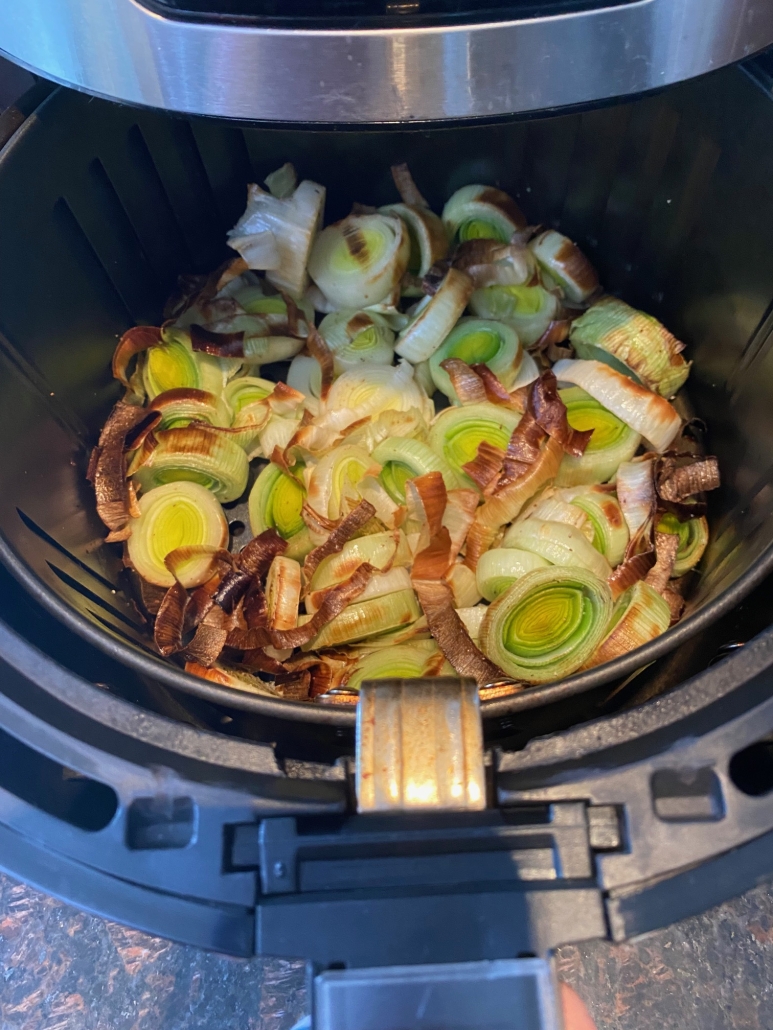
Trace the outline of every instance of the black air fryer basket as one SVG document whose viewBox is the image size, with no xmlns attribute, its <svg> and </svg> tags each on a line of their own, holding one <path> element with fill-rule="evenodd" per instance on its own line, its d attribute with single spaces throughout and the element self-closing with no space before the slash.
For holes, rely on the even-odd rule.
<svg viewBox="0 0 773 1030">
<path fill-rule="evenodd" d="M 305 956 L 322 967 L 467 962 L 545 954 L 560 943 L 609 934 L 617 940 L 701 909 L 770 873 L 773 772 L 771 677 L 773 532 L 773 177 L 773 100 L 762 62 L 602 108 L 454 128 L 327 131 L 247 127 L 131 109 L 44 86 L 23 100 L 28 118 L 0 151 L 0 554 L 3 562 L 0 635 L 0 866 L 78 904 L 174 938 L 238 954 Z M 347 214 L 352 198 L 377 205 L 394 199 L 389 164 L 406 160 L 433 208 L 465 182 L 492 182 L 514 195 L 532 221 L 559 228 L 587 251 L 608 290 L 657 316 L 688 345 L 690 402 L 707 427 L 705 448 L 718 456 L 724 485 L 711 500 L 712 541 L 685 619 L 657 641 L 602 668 L 482 706 L 491 804 L 484 814 L 374 817 L 352 816 L 353 710 L 254 696 L 190 677 L 155 655 L 123 582 L 119 552 L 105 546 L 85 473 L 90 448 L 119 392 L 109 367 L 116 340 L 133 323 L 155 323 L 179 273 L 208 271 L 227 256 L 223 238 L 243 210 L 245 187 L 286 161 L 328 187 L 327 220 Z"/>
</svg>

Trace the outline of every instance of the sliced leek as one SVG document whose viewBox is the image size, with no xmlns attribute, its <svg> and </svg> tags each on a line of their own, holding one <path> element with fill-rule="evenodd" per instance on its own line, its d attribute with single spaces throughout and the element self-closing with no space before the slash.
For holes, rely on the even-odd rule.
<svg viewBox="0 0 773 1030">
<path fill-rule="evenodd" d="M 588 570 L 600 579 L 606 580 L 611 573 L 610 563 L 587 539 L 581 531 L 569 524 L 547 521 L 536 518 L 530 518 L 515 523 L 506 531 L 503 541 L 503 547 L 512 547 L 528 551 L 538 555 L 555 565 L 581 567 Z"/>
<path fill-rule="evenodd" d="M 399 504 L 405 503 L 405 484 L 409 480 L 433 471 L 441 472 L 447 489 L 451 490 L 460 486 L 460 479 L 445 459 L 429 446 L 418 440 L 399 438 L 386 439 L 376 447 L 372 454 L 372 459 L 382 467 L 378 477 L 392 499 Z"/>
<path fill-rule="evenodd" d="M 578 508 L 585 513 L 593 530 L 592 544 L 607 560 L 612 567 L 617 566 L 624 558 L 629 540 L 629 530 L 623 513 L 616 496 L 608 492 L 591 489 L 579 492 L 572 498 L 570 505 Z"/>
<path fill-rule="evenodd" d="M 689 374 L 690 365 L 681 355 L 683 345 L 655 318 L 631 307 L 621 300 L 608 296 L 601 299 L 572 324 L 571 341 L 579 358 L 605 358 L 598 352 L 603 352 L 617 359 L 634 372 L 643 384 L 667 398 L 672 397 L 683 385 Z"/>
<path fill-rule="evenodd" d="M 314 650 L 336 646 L 369 638 L 401 626 L 406 626 L 418 619 L 421 613 L 413 590 L 401 590 L 380 597 L 351 604 L 322 629 L 307 645 L 303 645 L 303 650 Z"/>
<path fill-rule="evenodd" d="M 373 459 L 364 449 L 351 445 L 342 445 L 335 448 L 319 460 L 312 471 L 308 486 L 308 504 L 317 512 L 326 518 L 335 520 L 345 513 L 344 506 L 346 499 L 359 500 L 356 488 L 357 484 L 374 465 Z"/>
<path fill-rule="evenodd" d="M 505 388 L 510 388 L 514 383 L 520 369 L 523 354 L 518 335 L 512 327 L 492 320 L 469 318 L 462 318 L 433 355 L 429 359 L 429 368 L 435 386 L 453 402 L 458 403 L 458 398 L 447 372 L 440 366 L 447 358 L 458 358 L 469 365 L 484 364 L 494 373 Z"/>
<path fill-rule="evenodd" d="M 616 602 L 603 639 L 588 661 L 587 666 L 592 667 L 614 659 L 656 638 L 668 629 L 671 619 L 671 613 L 668 603 L 651 587 L 645 582 L 640 580 L 622 594 Z"/>
<path fill-rule="evenodd" d="M 548 567 L 551 563 L 537 554 L 516 548 L 504 547 L 492 549 L 484 553 L 479 560 L 475 572 L 478 589 L 482 597 L 489 602 L 493 601 L 515 581 L 534 569 Z"/>
<path fill-rule="evenodd" d="M 276 384 L 268 380 L 249 376 L 245 376 L 231 379 L 225 387 L 223 395 L 235 417 L 247 406 L 264 400 L 273 393 Z"/>
<path fill-rule="evenodd" d="M 473 291 L 469 303 L 472 312 L 480 318 L 500 320 L 514 327 L 523 345 L 530 346 L 538 341 L 556 317 L 559 309 L 559 302 L 557 296 L 538 285 L 506 286 L 496 285 Z"/>
<path fill-rule="evenodd" d="M 636 432 L 641 434 L 658 451 L 665 451 L 676 437 L 681 427 L 681 419 L 678 413 L 666 399 L 640 385 L 601 362 L 593 360 L 570 360 L 562 359 L 552 368 L 558 380 L 579 386 Z"/>
<path fill-rule="evenodd" d="M 344 581 L 362 564 L 366 563 L 381 571 L 391 568 L 405 568 L 411 563 L 411 553 L 404 534 L 400 531 L 370 534 L 347 541 L 340 552 L 326 556 L 314 572 L 311 582 L 309 586 L 310 591 L 322 591 Z"/>
<path fill-rule="evenodd" d="M 683 575 L 698 564 L 708 544 L 709 534 L 708 524 L 705 516 L 681 522 L 672 513 L 666 513 L 661 517 L 657 527 L 657 532 L 676 534 L 679 538 L 679 546 L 672 574 L 676 577 Z"/>
<path fill-rule="evenodd" d="M 313 356 L 297 354 L 292 360 L 287 375 L 287 385 L 303 394 L 308 398 L 319 399 L 322 385 L 322 369 L 317 359 Z"/>
<path fill-rule="evenodd" d="M 202 390 L 218 395 L 222 392 L 229 377 L 223 361 L 208 354 L 194 352 L 187 332 L 168 326 L 162 329 L 162 342 L 148 349 L 145 355 L 142 374 L 143 385 L 149 399 L 153 400 L 157 396 L 173 389 L 186 388 Z"/>
<path fill-rule="evenodd" d="M 417 679 L 429 676 L 447 675 L 454 676 L 455 672 L 440 652 L 434 640 L 419 640 L 385 649 L 378 649 L 362 656 L 349 674 L 346 681 L 347 688 L 358 691 L 364 681 L 387 678 Z"/>
<path fill-rule="evenodd" d="M 475 239 L 495 239 L 507 244 L 515 232 L 526 225 L 526 220 L 516 204 L 509 195 L 494 187 L 472 184 L 457 190 L 443 207 L 442 219 L 449 236 L 460 242 Z"/>
<path fill-rule="evenodd" d="M 139 500 L 140 517 L 132 521 L 132 533 L 127 542 L 129 560 L 137 573 L 146 581 L 161 587 L 171 587 L 176 579 L 163 562 L 166 556 L 179 548 L 200 548 L 216 550 L 226 546 L 229 533 L 227 521 L 219 502 L 206 488 L 191 482 L 174 482 L 147 491 Z M 212 576 L 210 553 L 198 553 L 176 566 L 177 580 L 186 588 L 197 587 Z"/>
<path fill-rule="evenodd" d="M 627 462 L 633 457 L 641 441 L 639 434 L 579 387 L 570 387 L 558 392 L 567 409 L 567 420 L 572 428 L 579 431 L 594 431 L 582 456 L 564 455 L 556 481 L 556 486 L 565 487 L 606 482 L 612 478 L 621 462 Z"/>
<path fill-rule="evenodd" d="M 463 563 L 459 562 L 453 564 L 444 577 L 452 589 L 454 605 L 457 608 L 469 608 L 477 604 L 482 599 L 482 593 L 479 588 L 476 579 L 476 573 Z"/>
<path fill-rule="evenodd" d="M 472 291 L 472 282 L 465 273 L 453 268 L 449 269 L 436 293 L 419 309 L 411 322 L 399 335 L 395 349 L 397 354 L 415 363 L 429 359 L 449 334 L 467 305 Z"/>
<path fill-rule="evenodd" d="M 448 248 L 448 236 L 442 220 L 427 208 L 401 203 L 384 206 L 379 209 L 380 213 L 396 215 L 405 223 L 410 238 L 410 251 L 407 269 L 412 275 L 423 277 L 435 263 L 445 258 Z"/>
<path fill-rule="evenodd" d="M 517 580 L 490 605 L 481 628 L 479 645 L 484 654 L 511 678 L 531 683 L 542 683 L 560 679 L 581 668 L 594 652 L 606 632 L 612 610 L 612 600 L 609 587 L 585 568 L 575 566 L 553 567 L 530 571 Z"/>
<path fill-rule="evenodd" d="M 333 382 L 325 404 L 323 422 L 335 428 L 342 429 L 365 418 L 370 418 L 388 411 L 408 412 L 414 409 L 428 417 L 433 409 L 430 400 L 413 378 L 413 369 L 409 362 L 403 362 L 396 367 L 388 366 L 370 366 L 346 372 Z"/>
<path fill-rule="evenodd" d="M 157 395 L 149 406 L 149 410 L 160 411 L 162 416 L 157 428 L 166 429 L 185 426 L 194 421 L 207 423 L 212 426 L 227 427 L 231 422 L 231 411 L 221 397 L 201 390 L 185 388 L 179 388 Z"/>
<path fill-rule="evenodd" d="M 585 255 L 571 240 L 554 230 L 546 230 L 528 244 L 539 265 L 562 290 L 565 297 L 570 303 L 579 304 L 585 303 L 599 288 L 599 281 L 595 270 Z"/>
<path fill-rule="evenodd" d="M 269 629 L 283 631 L 295 628 L 297 624 L 302 582 L 300 563 L 285 555 L 275 555 L 268 573 L 265 590 L 267 615 Z"/>
<path fill-rule="evenodd" d="M 488 610 L 488 606 L 484 604 L 478 604 L 474 606 L 465 608 L 457 608 L 456 613 L 459 617 L 468 633 L 473 641 L 477 642 L 480 636 L 480 632 L 484 618 Z"/>
<path fill-rule="evenodd" d="M 494 404 L 483 403 L 447 409 L 437 416 L 430 430 L 428 445 L 438 454 L 442 456 L 455 471 L 463 474 L 463 465 L 474 460 L 481 442 L 486 442 L 502 449 L 506 449 L 513 431 L 520 421 L 520 415 L 516 412 Z"/>
<path fill-rule="evenodd" d="M 407 268 L 410 252 L 410 237 L 404 222 L 397 215 L 369 214 L 365 215 L 352 215 L 324 229 L 317 237 L 312 249 L 308 264 L 309 273 L 326 298 L 336 307 L 359 309 L 383 301 L 394 292 Z"/>
<path fill-rule="evenodd" d="M 202 427 L 187 426 L 158 431 L 155 435 L 155 446 L 145 456 L 142 464 L 134 473 L 134 480 L 145 492 L 163 484 L 185 481 L 197 483 L 211 491 L 222 504 L 235 500 L 244 492 L 247 484 L 249 466 L 245 452 L 230 435 Z"/>
<path fill-rule="evenodd" d="M 326 315 L 319 327 L 320 334 L 333 353 L 334 367 L 337 374 L 364 364 L 391 365 L 393 360 L 395 334 L 384 317 L 374 312 L 347 309 Z"/>
<path fill-rule="evenodd" d="M 394 567 L 383 573 L 376 573 L 372 575 L 364 589 L 358 598 L 358 602 L 364 601 L 411 588 L 411 579 L 409 571 L 404 567 Z M 319 591 L 309 590 L 305 597 L 305 606 L 308 613 L 313 614 L 317 611 L 324 600 L 327 589 Z"/>
<path fill-rule="evenodd" d="M 268 529 L 274 529 L 288 542 L 287 557 L 301 558 L 312 549 L 313 543 L 302 516 L 302 509 L 305 498 L 305 490 L 299 479 L 294 475 L 286 473 L 276 465 L 270 463 L 261 471 L 250 492 L 248 503 L 250 525 L 253 535 L 257 536 Z"/>
</svg>

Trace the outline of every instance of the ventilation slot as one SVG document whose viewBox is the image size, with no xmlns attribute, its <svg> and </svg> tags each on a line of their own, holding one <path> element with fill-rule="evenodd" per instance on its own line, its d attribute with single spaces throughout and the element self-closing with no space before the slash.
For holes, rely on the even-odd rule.
<svg viewBox="0 0 773 1030">
<path fill-rule="evenodd" d="M 40 754 L 4 731 L 0 729 L 0 786 L 21 800 L 50 815 L 82 830 L 96 832 L 108 826 L 117 811 L 118 799 L 114 790 L 105 784 L 85 777 Z"/>
<path fill-rule="evenodd" d="M 105 601 L 83 584 L 76 580 L 48 560 L 46 563 L 55 575 L 64 583 L 86 599 L 99 606 L 105 611 L 133 629 L 141 631 L 142 625 L 134 621 L 122 612 Z"/>
<path fill-rule="evenodd" d="M 158 796 L 139 798 L 132 802 L 127 814 L 126 835 L 127 847 L 132 850 L 168 850 L 185 848 L 194 841 L 197 813 L 196 806 L 190 797 L 183 796 L 177 797 Z"/>
<path fill-rule="evenodd" d="M 45 542 L 61 554 L 66 557 L 78 567 L 91 576 L 100 584 L 109 590 L 116 590 L 115 585 L 78 558 L 57 541 L 17 506 L 17 513 L 24 524 L 34 535 Z"/>
<path fill-rule="evenodd" d="M 731 780 L 737 789 L 748 796 L 759 797 L 766 795 L 773 790 L 773 738 L 764 738 L 735 754 L 729 762 L 729 773 Z"/>
</svg>

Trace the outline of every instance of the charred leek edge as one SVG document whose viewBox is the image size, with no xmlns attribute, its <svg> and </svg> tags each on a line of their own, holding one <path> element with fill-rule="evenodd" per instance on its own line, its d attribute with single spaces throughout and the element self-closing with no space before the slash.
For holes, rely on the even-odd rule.
<svg viewBox="0 0 773 1030">
<path fill-rule="evenodd" d="M 410 241 L 410 251 L 407 270 L 415 276 L 423 277 L 434 264 L 446 256 L 448 249 L 448 239 L 446 230 L 441 219 L 427 208 L 421 208 L 402 203 L 397 203 L 379 208 L 379 213 L 397 215 L 402 219 L 406 226 Z"/>
<path fill-rule="evenodd" d="M 475 459 L 480 443 L 484 441 L 505 450 L 521 416 L 516 412 L 494 404 L 484 403 L 446 409 L 437 416 L 430 430 L 428 443 L 437 454 L 443 456 L 452 469 L 464 475 L 462 466 Z M 464 476 L 465 483 L 469 482 L 468 477 Z"/>
<path fill-rule="evenodd" d="M 557 297 L 540 286 L 490 286 L 473 292 L 469 301 L 469 308 L 477 317 L 501 321 L 513 327 L 524 345 L 529 346 L 537 342 L 557 315 L 559 304 Z"/>
<path fill-rule="evenodd" d="M 434 640 L 419 640 L 385 649 L 381 648 L 361 657 L 348 677 L 346 683 L 348 689 L 359 690 L 363 682 L 367 680 L 390 678 L 417 679 L 430 675 L 457 675 L 449 663 L 443 659 Z"/>
<path fill-rule="evenodd" d="M 174 550 L 183 547 L 209 547 L 216 549 L 226 546 L 228 539 L 228 525 L 220 504 L 206 488 L 191 482 L 175 482 L 149 490 L 139 500 L 140 517 L 132 521 L 132 533 L 127 543 L 130 561 L 137 573 L 147 582 L 162 587 L 171 587 L 176 580 L 164 564 L 165 557 Z M 211 576 L 211 556 L 205 555 L 192 558 L 178 568 L 178 581 L 186 588 L 199 586 Z"/>
<path fill-rule="evenodd" d="M 203 390 L 220 396 L 229 377 L 221 359 L 193 351 L 188 333 L 170 326 L 162 328 L 162 344 L 149 348 L 145 355 L 142 373 L 143 386 L 150 401 L 158 395 L 177 388 L 191 388 Z"/>
<path fill-rule="evenodd" d="M 609 563 L 576 527 L 563 523 L 551 522 L 535 518 L 529 518 L 521 522 L 514 523 L 506 532 L 502 542 L 504 547 L 511 547 L 529 551 L 542 557 L 553 564 L 568 567 L 583 567 L 600 579 L 606 580 L 612 571 Z"/>
<path fill-rule="evenodd" d="M 395 349 L 397 354 L 415 363 L 427 360 L 440 346 L 451 331 L 467 305 L 472 291 L 472 282 L 466 274 L 451 267 L 447 273 L 438 290 L 425 305 L 421 305 L 414 319 L 399 335 Z"/>
<path fill-rule="evenodd" d="M 610 587 L 586 569 L 578 567 L 550 567 L 527 572 L 490 605 L 481 628 L 479 645 L 484 654 L 512 678 L 533 683 L 551 682 L 569 675 L 584 665 L 596 649 L 605 633 L 612 610 Z"/>
<path fill-rule="evenodd" d="M 232 379 L 224 388 L 224 397 L 232 410 L 234 417 L 238 415 L 242 409 L 247 406 L 264 400 L 273 393 L 276 384 L 268 380 L 249 376 L 244 376 Z"/>
<path fill-rule="evenodd" d="M 308 502 L 315 511 L 329 519 L 337 519 L 344 513 L 343 509 L 344 497 L 356 495 L 356 485 L 374 464 L 373 459 L 364 449 L 351 445 L 342 445 L 336 447 L 318 461 L 312 471 L 308 486 Z"/>
<path fill-rule="evenodd" d="M 579 431 L 593 430 L 593 434 L 583 455 L 579 457 L 567 454 L 563 458 L 556 481 L 557 486 L 566 487 L 606 482 L 614 475 L 619 465 L 633 457 L 641 442 L 641 436 L 578 386 L 559 390 L 559 394 L 567 409 L 567 419 L 571 427 Z"/>
<path fill-rule="evenodd" d="M 275 555 L 268 573 L 265 590 L 268 621 L 269 627 L 273 630 L 283 631 L 294 629 L 297 625 L 302 581 L 300 565 L 297 561 L 284 555 Z"/>
<path fill-rule="evenodd" d="M 324 229 L 315 240 L 308 263 L 309 274 L 323 293 L 336 307 L 359 309 L 382 301 L 392 294 L 406 270 L 410 253 L 410 240 L 407 228 L 401 219 L 395 215 L 371 214 L 367 215 L 352 215 Z"/>
<path fill-rule="evenodd" d="M 402 531 L 370 534 L 347 541 L 340 552 L 329 555 L 321 561 L 314 573 L 309 586 L 309 591 L 317 591 L 327 589 L 344 581 L 363 563 L 367 563 L 379 570 L 389 568 L 405 568 L 411 563 L 412 557 L 405 535 Z"/>
<path fill-rule="evenodd" d="M 500 190 L 482 185 L 472 184 L 457 190 L 445 204 L 442 214 L 442 219 L 449 237 L 462 242 L 473 239 L 496 239 L 504 243 L 509 242 L 514 232 L 526 223 L 514 202 Z"/>
<path fill-rule="evenodd" d="M 538 263 L 561 288 L 567 300 L 578 305 L 588 300 L 599 287 L 599 281 L 594 268 L 582 252 L 571 240 L 554 230 L 547 230 L 530 242 L 529 246 Z"/>
<path fill-rule="evenodd" d="M 656 318 L 633 308 L 615 297 L 604 297 L 572 324 L 571 339 L 579 358 L 597 357 L 598 353 L 589 353 L 590 348 L 599 349 L 612 356 L 629 369 L 649 388 L 655 390 L 664 397 L 672 397 L 683 385 L 689 374 L 690 366 L 680 354 L 681 344 Z"/>
<path fill-rule="evenodd" d="M 460 480 L 456 473 L 447 462 L 428 445 L 414 439 L 394 437 L 381 442 L 372 453 L 373 460 L 382 466 L 379 479 L 393 501 L 399 504 L 405 503 L 405 484 L 409 480 L 433 471 L 440 471 L 448 491 L 460 487 Z"/>
<path fill-rule="evenodd" d="M 361 602 L 411 588 L 411 580 L 409 571 L 404 567 L 395 567 L 384 573 L 377 573 L 372 576 L 357 600 Z M 305 598 L 305 605 L 307 613 L 314 614 L 322 604 L 327 588 L 321 592 L 309 591 Z"/>
<path fill-rule="evenodd" d="M 252 532 L 256 536 L 268 529 L 274 528 L 284 539 L 290 541 L 305 533 L 306 526 L 302 517 L 302 508 L 305 498 L 305 491 L 302 484 L 294 476 L 286 473 L 276 465 L 269 463 L 259 474 L 250 492 L 248 503 L 250 524 Z"/>
<path fill-rule="evenodd" d="M 302 393 L 307 397 L 319 398 L 321 393 L 322 379 L 322 369 L 316 358 L 309 355 L 298 354 L 291 360 L 286 379 L 287 385 Z"/>
<path fill-rule="evenodd" d="M 447 372 L 441 367 L 441 363 L 448 358 L 457 358 L 469 364 L 485 364 L 508 390 L 513 385 L 520 369 L 523 353 L 518 336 L 513 328 L 503 323 L 485 319 L 468 318 L 461 319 L 429 360 L 429 369 L 436 388 L 446 395 L 453 403 L 460 403 Z"/>
<path fill-rule="evenodd" d="M 215 427 L 228 427 L 231 423 L 231 411 L 222 398 L 205 391 L 186 389 L 176 389 L 157 395 L 149 406 L 149 410 L 161 411 L 161 420 L 158 426 L 159 430 L 186 426 L 192 421 L 204 422 Z"/>
<path fill-rule="evenodd" d="M 709 538 L 709 532 L 707 520 L 703 517 L 688 520 L 684 522 L 678 520 L 672 513 L 666 513 L 661 518 L 657 526 L 657 532 L 677 534 L 679 538 L 679 547 L 672 574 L 676 577 L 683 575 L 698 564 L 707 546 Z"/>
<path fill-rule="evenodd" d="M 481 601 L 482 595 L 477 583 L 475 572 L 461 562 L 454 563 L 444 576 L 452 591 L 455 608 L 465 608 L 472 607 Z"/>
<path fill-rule="evenodd" d="M 641 434 L 656 450 L 665 451 L 678 434 L 681 427 L 681 418 L 671 404 L 658 394 L 640 386 L 603 363 L 590 360 L 569 360 L 563 359 L 554 364 L 553 371 L 558 380 L 579 386 L 636 432 Z"/>
<path fill-rule="evenodd" d="M 615 604 L 603 639 L 587 663 L 587 667 L 593 667 L 628 653 L 664 633 L 669 627 L 671 616 L 669 604 L 651 587 L 641 579 L 622 594 Z"/>
<path fill-rule="evenodd" d="M 551 563 L 536 554 L 515 548 L 503 548 L 490 549 L 481 556 L 476 567 L 477 586 L 481 595 L 489 602 L 493 601 L 518 579 L 534 569 L 548 567 Z"/>
<path fill-rule="evenodd" d="M 488 610 L 488 605 L 484 604 L 477 604 L 476 606 L 455 609 L 457 614 L 461 620 L 472 640 L 476 642 L 479 640 L 481 627 L 486 614 Z"/>
<path fill-rule="evenodd" d="M 409 362 L 403 362 L 396 366 L 366 366 L 343 373 L 332 385 L 325 404 L 325 422 L 336 428 L 343 428 L 363 418 L 377 416 L 383 412 L 392 410 L 406 412 L 413 408 L 426 417 L 432 417 L 434 410 L 431 402 L 413 377 L 413 368 Z"/>
<path fill-rule="evenodd" d="M 357 311 L 348 309 L 327 314 L 319 325 L 319 332 L 333 354 L 335 372 L 338 374 L 362 364 L 391 365 L 394 354 L 393 347 L 395 335 L 384 317 L 374 312 Z"/>
<path fill-rule="evenodd" d="M 288 197 L 278 198 L 252 183 L 248 188 L 248 200 L 245 212 L 228 234 L 229 245 L 240 253 L 250 268 L 267 269 L 267 279 L 278 288 L 287 291 L 297 302 L 302 296 L 308 283 L 306 268 L 324 207 L 325 188 L 306 179 Z"/>
<path fill-rule="evenodd" d="M 414 622 L 421 614 L 415 594 L 413 590 L 401 590 L 374 599 L 353 603 L 329 623 L 307 644 L 303 645 L 302 651 L 317 650 L 368 638 Z"/>
<path fill-rule="evenodd" d="M 629 531 L 619 502 L 613 494 L 589 490 L 580 493 L 571 500 L 570 505 L 578 508 L 586 514 L 593 529 L 593 545 L 607 560 L 613 568 L 623 561 L 629 540 Z"/>
<path fill-rule="evenodd" d="M 165 484 L 183 481 L 197 483 L 211 491 L 223 504 L 237 499 L 245 490 L 248 478 L 249 464 L 244 450 L 227 434 L 204 428 L 188 426 L 157 432 L 155 447 L 134 474 L 133 479 L 146 491 Z"/>
</svg>

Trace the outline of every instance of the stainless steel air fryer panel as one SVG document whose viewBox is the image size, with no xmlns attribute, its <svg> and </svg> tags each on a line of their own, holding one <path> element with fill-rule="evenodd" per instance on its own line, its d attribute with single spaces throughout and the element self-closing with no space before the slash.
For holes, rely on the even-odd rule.
<svg viewBox="0 0 773 1030">
<path fill-rule="evenodd" d="M 524 6 L 521 0 L 473 9 L 451 18 L 431 17 L 423 23 L 394 11 L 421 11 L 421 4 L 383 4 L 383 17 L 362 17 L 357 3 L 329 5 L 352 12 L 329 25 L 322 19 L 271 18 L 267 15 L 222 17 L 201 13 L 217 7 L 243 12 L 264 7 L 254 2 L 201 2 L 117 0 L 8 0 L 0 5 L 0 52 L 48 78 L 108 98 L 180 112 L 250 120 L 313 123 L 378 123 L 483 118 L 592 102 L 652 90 L 738 61 L 773 43 L 773 5 L 767 0 L 642 0 L 605 5 L 561 0 Z M 305 5 L 325 13 L 325 3 Z M 176 7 L 199 9 L 187 14 Z"/>
</svg>

